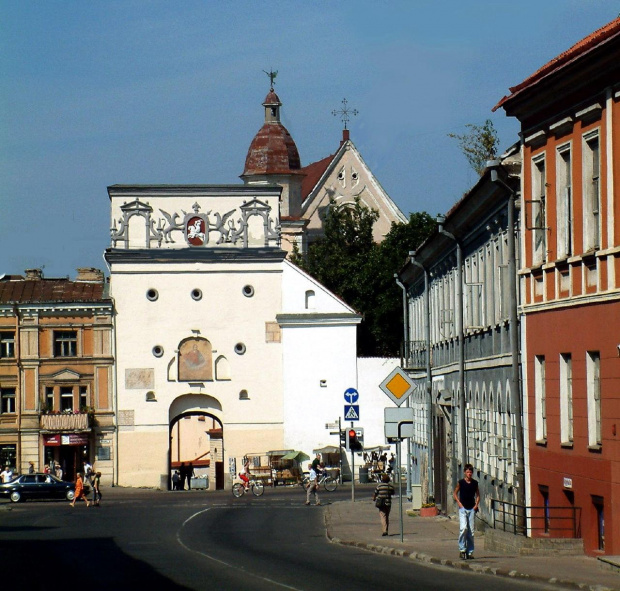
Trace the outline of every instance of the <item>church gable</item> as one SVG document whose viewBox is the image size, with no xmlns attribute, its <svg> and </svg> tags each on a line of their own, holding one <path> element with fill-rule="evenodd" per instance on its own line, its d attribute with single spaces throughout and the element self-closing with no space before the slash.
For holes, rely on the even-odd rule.
<svg viewBox="0 0 620 591">
<path fill-rule="evenodd" d="M 346 140 L 331 161 L 322 160 L 306 167 L 304 171 L 308 170 L 308 177 L 317 179 L 314 186 L 305 197 L 302 208 L 303 216 L 309 220 L 308 235 L 310 241 L 320 236 L 322 232 L 324 214 L 332 198 L 340 205 L 351 203 L 358 197 L 364 206 L 379 211 L 379 218 L 374 227 L 373 233 L 375 241 L 380 242 L 389 231 L 392 223 L 406 223 L 406 218 L 378 182 L 366 164 L 352 141 Z"/>
</svg>

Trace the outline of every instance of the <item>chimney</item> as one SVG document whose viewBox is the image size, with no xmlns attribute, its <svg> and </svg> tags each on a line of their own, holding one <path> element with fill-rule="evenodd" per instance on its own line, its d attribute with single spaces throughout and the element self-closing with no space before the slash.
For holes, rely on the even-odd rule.
<svg viewBox="0 0 620 591">
<path fill-rule="evenodd" d="M 89 267 L 85 267 L 83 268 L 77 268 L 77 273 L 76 282 L 89 282 L 104 283 L 104 275 L 102 271 L 98 269 Z"/>
<path fill-rule="evenodd" d="M 347 140 L 348 142 L 350 138 L 348 129 L 343 129 L 343 136 L 340 145 L 341 147 Z"/>
<path fill-rule="evenodd" d="M 41 280 L 43 277 L 42 269 L 34 268 L 36 269 L 27 269 L 25 270 L 26 276 L 26 280 Z"/>
</svg>

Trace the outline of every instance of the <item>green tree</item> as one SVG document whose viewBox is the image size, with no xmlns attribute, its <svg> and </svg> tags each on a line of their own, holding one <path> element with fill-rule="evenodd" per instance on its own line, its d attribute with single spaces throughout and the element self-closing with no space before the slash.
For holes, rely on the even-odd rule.
<svg viewBox="0 0 620 591">
<path fill-rule="evenodd" d="M 409 251 L 417 248 L 436 227 L 435 220 L 425 213 L 411 214 L 409 222 L 404 224 L 393 224 L 383 242 L 377 244 L 373 241 L 372 230 L 379 213 L 366 207 L 357 199 L 353 205 L 337 206 L 332 200 L 324 224 L 324 237 L 312 244 L 304 258 L 295 248 L 291 260 L 319 281 L 362 315 L 363 319 L 358 329 L 358 354 L 362 356 L 395 356 L 399 354 L 403 331 L 402 318 L 402 292 L 395 282 L 394 275 L 404 264 Z"/>
<path fill-rule="evenodd" d="M 497 133 L 491 120 L 487 119 L 483 125 L 468 124 L 465 126 L 469 131 L 462 135 L 449 133 L 448 136 L 457 140 L 461 150 L 474 170 L 481 176 L 486 166 L 486 162 L 496 158 L 498 149 L 499 139 Z"/>
<path fill-rule="evenodd" d="M 366 276 L 364 297 L 367 307 L 364 320 L 366 334 L 362 334 L 362 340 L 358 348 L 361 355 L 395 356 L 399 355 L 403 332 L 402 290 L 396 283 L 394 276 L 404 265 L 409 252 L 418 248 L 426 238 L 436 231 L 436 220 L 425 212 L 411 213 L 407 223 L 393 223 L 389 233 L 373 252 L 364 271 Z"/>
</svg>

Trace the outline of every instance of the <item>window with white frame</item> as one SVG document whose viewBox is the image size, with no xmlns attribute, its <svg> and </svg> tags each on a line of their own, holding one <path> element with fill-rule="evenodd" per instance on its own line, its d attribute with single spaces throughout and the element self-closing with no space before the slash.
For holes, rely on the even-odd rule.
<svg viewBox="0 0 620 591">
<path fill-rule="evenodd" d="M 546 399 L 545 376 L 545 357 L 539 355 L 534 357 L 534 379 L 535 401 L 535 426 L 536 440 L 540 442 L 546 441 L 547 433 Z"/>
<path fill-rule="evenodd" d="M 54 331 L 54 357 L 73 357 L 77 356 L 77 331 Z"/>
<path fill-rule="evenodd" d="M 572 383 L 572 359 L 571 354 L 560 354 L 560 436 L 562 444 L 573 444 L 573 406 Z"/>
<path fill-rule="evenodd" d="M 588 422 L 588 444 L 592 447 L 597 447 L 602 444 L 601 429 L 601 407 L 600 384 L 600 352 L 596 351 L 588 351 L 586 355 L 587 406 Z"/>
<path fill-rule="evenodd" d="M 15 332 L 3 331 L 0 334 L 0 358 L 11 358 L 15 357 Z"/>
<path fill-rule="evenodd" d="M 557 259 L 563 259 L 572 254 L 572 180 L 571 145 L 566 144 L 557 148 L 556 167 L 556 174 L 557 178 L 556 189 L 557 215 Z"/>
<path fill-rule="evenodd" d="M 598 130 L 587 134 L 583 138 L 583 197 L 584 201 L 583 205 L 584 217 L 584 251 L 586 252 L 600 248 L 600 168 L 599 137 Z"/>
<path fill-rule="evenodd" d="M 53 411 L 54 409 L 54 388 L 49 386 L 45 388 L 45 401 L 44 401 L 46 408 L 47 411 Z"/>
<path fill-rule="evenodd" d="M 535 158 L 532 162 L 532 195 L 530 228 L 532 231 L 532 236 L 533 264 L 540 264 L 546 261 L 546 234 L 547 230 L 546 215 L 546 172 L 544 155 Z"/>
<path fill-rule="evenodd" d="M 69 386 L 61 386 L 60 389 L 60 411 L 72 411 L 74 408 L 73 387 Z"/>
<path fill-rule="evenodd" d="M 80 410 L 84 410 L 88 407 L 90 406 L 89 401 L 88 390 L 87 386 L 80 386 L 79 389 L 80 406 Z"/>
<path fill-rule="evenodd" d="M 3 414 L 11 414 L 16 412 L 16 405 L 15 400 L 16 396 L 16 392 L 15 388 L 2 388 L 0 391 L 0 412 Z"/>
</svg>

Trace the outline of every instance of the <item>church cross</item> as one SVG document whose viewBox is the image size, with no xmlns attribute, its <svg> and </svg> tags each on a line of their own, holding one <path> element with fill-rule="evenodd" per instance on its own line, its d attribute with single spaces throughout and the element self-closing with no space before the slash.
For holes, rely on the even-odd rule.
<svg viewBox="0 0 620 591">
<path fill-rule="evenodd" d="M 268 72 L 264 70 L 263 71 L 270 79 L 270 84 L 272 91 L 273 89 L 275 79 L 278 73 L 277 69 L 276 71 L 271 70 Z"/>
<path fill-rule="evenodd" d="M 348 107 L 348 102 L 345 97 L 342 101 L 343 108 L 339 110 L 333 110 L 332 113 L 335 117 L 336 116 L 340 115 L 345 131 L 347 128 L 347 124 L 350 119 L 350 115 L 356 116 L 359 113 L 357 109 L 350 110 Z"/>
</svg>

